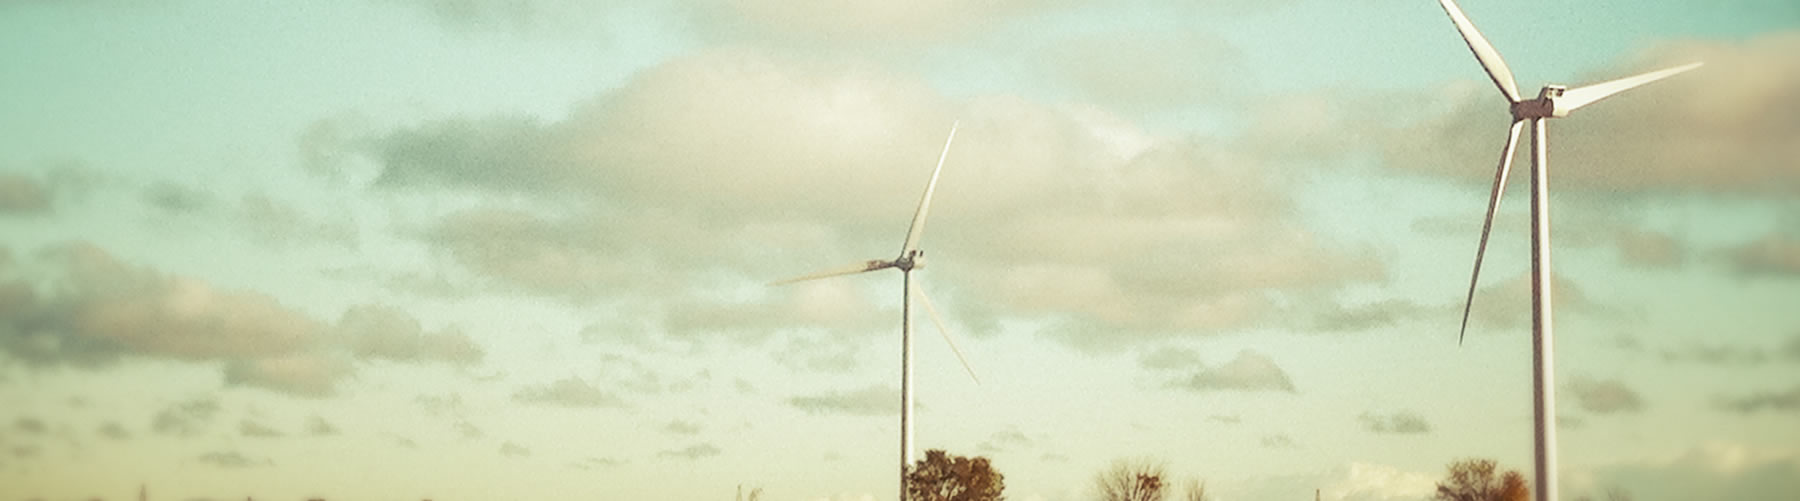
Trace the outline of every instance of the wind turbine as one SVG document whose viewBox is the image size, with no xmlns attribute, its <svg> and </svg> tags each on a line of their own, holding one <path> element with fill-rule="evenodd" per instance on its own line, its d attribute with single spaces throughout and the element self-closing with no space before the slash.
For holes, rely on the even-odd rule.
<svg viewBox="0 0 1800 501">
<path fill-rule="evenodd" d="M 902 332 L 901 433 L 900 501 L 905 501 L 907 497 L 906 477 L 913 462 L 913 371 L 911 313 L 912 296 L 915 289 L 912 272 L 924 267 L 923 251 L 919 249 L 919 242 L 930 207 L 931 199 L 959 123 L 953 122 L 949 137 L 926 187 L 906 235 L 900 255 L 892 260 L 869 260 L 843 267 L 800 276 L 772 283 L 776 285 L 895 268 L 903 273 Z M 979 385 L 979 379 L 961 351 L 949 334 L 931 301 L 922 289 L 916 289 L 935 325 L 972 379 Z"/>
<path fill-rule="evenodd" d="M 1493 184 L 1475 260 L 1459 336 L 1459 346 L 1466 333 L 1470 309 L 1493 218 L 1499 204 L 1521 128 L 1529 120 L 1532 130 L 1531 215 L 1532 219 L 1531 252 L 1534 388 L 1535 500 L 1554 501 L 1557 497 L 1554 415 L 1554 369 L 1551 303 L 1549 210 L 1547 180 L 1547 119 L 1566 117 L 1570 112 L 1621 92 L 1699 67 L 1699 62 L 1571 89 L 1558 85 L 1545 85 L 1535 99 L 1522 99 L 1509 69 L 1495 48 L 1483 37 L 1453 0 L 1439 0 L 1475 57 L 1509 103 L 1512 121 Z"/>
</svg>

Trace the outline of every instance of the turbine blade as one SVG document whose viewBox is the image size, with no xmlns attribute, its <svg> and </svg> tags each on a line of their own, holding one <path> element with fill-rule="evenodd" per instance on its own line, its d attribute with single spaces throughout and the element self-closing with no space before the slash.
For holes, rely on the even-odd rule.
<svg viewBox="0 0 1800 501">
<path fill-rule="evenodd" d="M 946 327 L 939 314 L 929 297 L 922 288 L 915 288 L 918 292 L 921 299 L 934 324 L 974 382 L 979 385 L 980 380 Z"/>
<path fill-rule="evenodd" d="M 1704 63 L 1696 62 L 1685 65 L 1646 73 L 1638 75 L 1567 90 L 1557 102 L 1566 110 L 1573 110 L 1611 96 L 1629 89 L 1685 72 L 1700 66 Z"/>
<path fill-rule="evenodd" d="M 917 248 L 929 209 L 933 193 L 959 123 L 954 122 L 940 158 L 932 174 L 910 226 L 902 251 L 903 256 Z"/>
<path fill-rule="evenodd" d="M 1453 0 L 1438 0 L 1450 17 L 1478 61 L 1509 102 L 1520 102 L 1520 95 L 1513 76 L 1510 70 L 1495 48 L 1479 32 Z"/>
<path fill-rule="evenodd" d="M 874 271 L 895 266 L 893 262 L 880 260 L 869 260 L 863 262 L 823 271 L 808 274 L 772 282 L 768 285 L 774 286 L 845 275 Z"/>
<path fill-rule="evenodd" d="M 1481 266 L 1494 217 L 1501 200 L 1513 156 L 1524 121 L 1520 120 L 1512 123 L 1495 178 L 1490 197 L 1475 258 L 1458 341 L 1460 346 L 1464 339 Z"/>
</svg>

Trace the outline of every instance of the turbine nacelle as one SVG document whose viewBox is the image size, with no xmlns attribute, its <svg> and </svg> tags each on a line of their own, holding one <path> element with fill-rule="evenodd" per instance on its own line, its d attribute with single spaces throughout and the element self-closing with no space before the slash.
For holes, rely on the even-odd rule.
<svg viewBox="0 0 1800 501">
<path fill-rule="evenodd" d="M 1575 108 L 1560 101 L 1568 87 L 1558 85 L 1547 85 L 1542 88 L 1538 97 L 1534 99 L 1516 102 L 1511 104 L 1511 112 L 1515 121 L 1532 119 L 1555 118 L 1565 117 Z"/>
<path fill-rule="evenodd" d="M 905 252 L 897 259 L 889 265 L 898 268 L 904 272 L 909 272 L 915 269 L 921 269 L 925 266 L 924 251 L 919 249 L 913 249 Z M 872 264 L 879 261 L 871 261 Z"/>
</svg>

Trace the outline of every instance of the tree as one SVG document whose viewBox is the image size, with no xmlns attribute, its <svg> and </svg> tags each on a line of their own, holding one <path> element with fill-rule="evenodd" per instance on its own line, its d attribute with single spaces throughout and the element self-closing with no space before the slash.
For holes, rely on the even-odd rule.
<svg viewBox="0 0 1800 501">
<path fill-rule="evenodd" d="M 1606 497 L 1606 501 L 1632 501 L 1632 497 L 1629 492 L 1620 487 L 1615 487 L 1607 488 Z M 1593 501 L 1594 498 L 1590 496 L 1582 496 L 1576 501 Z"/>
<path fill-rule="evenodd" d="M 1205 490 L 1205 483 L 1197 478 L 1188 480 L 1183 501 L 1207 501 Z"/>
<path fill-rule="evenodd" d="M 1123 459 L 1114 462 L 1111 467 L 1101 472 L 1096 478 L 1096 490 L 1100 501 L 1162 501 L 1166 495 L 1165 490 L 1166 467 L 1162 463 L 1144 459 L 1127 460 Z"/>
<path fill-rule="evenodd" d="M 1468 459 L 1451 463 L 1448 467 L 1449 475 L 1445 481 L 1438 483 L 1436 493 L 1433 499 L 1437 501 L 1527 501 L 1530 497 L 1530 488 L 1522 473 L 1512 469 L 1496 477 L 1497 465 L 1495 461 L 1486 459 Z"/>
<path fill-rule="evenodd" d="M 969 458 L 949 455 L 943 450 L 927 450 L 925 459 L 920 460 L 908 471 L 906 484 L 909 499 L 915 501 L 1003 501 L 1004 478 L 1002 474 L 993 469 L 988 458 L 982 457 Z"/>
</svg>

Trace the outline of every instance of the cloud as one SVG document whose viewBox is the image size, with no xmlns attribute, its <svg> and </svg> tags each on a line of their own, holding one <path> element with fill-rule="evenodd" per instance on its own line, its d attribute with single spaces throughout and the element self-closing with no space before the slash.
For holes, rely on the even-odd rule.
<svg viewBox="0 0 1800 501">
<path fill-rule="evenodd" d="M 1265 435 L 1260 440 L 1261 447 L 1275 449 L 1297 449 L 1299 446 L 1291 437 L 1285 434 L 1276 434 L 1272 435 Z"/>
<path fill-rule="evenodd" d="M 1250 350 L 1244 350 L 1239 352 L 1235 358 L 1223 365 L 1211 368 L 1203 368 L 1188 379 L 1175 381 L 1175 386 L 1195 391 L 1215 391 L 1224 390 L 1247 391 L 1279 391 L 1295 393 L 1296 389 L 1287 373 L 1266 356 Z"/>
<path fill-rule="evenodd" d="M 359 242 L 354 225 L 347 219 L 319 220 L 294 205 L 261 193 L 249 193 L 232 204 L 220 194 L 168 181 L 159 181 L 144 187 L 141 196 L 144 203 L 169 216 L 202 218 L 208 222 L 223 223 L 255 243 L 279 249 L 305 244 L 327 244 L 353 249 Z"/>
<path fill-rule="evenodd" d="M 336 435 L 340 432 L 337 427 L 323 418 L 315 415 L 308 418 L 303 428 L 305 434 L 309 436 L 327 436 Z"/>
<path fill-rule="evenodd" d="M 1723 408 L 1735 412 L 1748 414 L 1768 410 L 1779 412 L 1793 412 L 1800 411 L 1800 384 L 1786 390 L 1764 391 L 1755 392 L 1741 397 L 1724 399 L 1721 404 Z"/>
<path fill-rule="evenodd" d="M 314 352 L 299 352 L 285 355 L 261 358 L 232 360 L 225 365 L 224 378 L 227 384 L 250 386 L 306 397 L 325 397 L 333 394 L 336 382 L 352 372 L 353 368 L 347 363 L 325 354 Z"/>
<path fill-rule="evenodd" d="M 812 414 L 843 414 L 859 416 L 885 416 L 898 415 L 900 410 L 899 391 L 893 387 L 880 384 L 876 384 L 863 388 L 845 392 L 830 392 L 818 395 L 790 397 L 787 401 L 789 405 Z"/>
<path fill-rule="evenodd" d="M 1430 432 L 1431 427 L 1427 421 L 1416 413 L 1401 411 L 1387 416 L 1370 413 L 1364 413 L 1357 418 L 1367 430 L 1379 434 L 1422 434 Z"/>
<path fill-rule="evenodd" d="M 1586 410 L 1597 414 L 1634 413 L 1643 409 L 1644 403 L 1638 393 L 1630 389 L 1618 380 L 1601 380 L 1585 377 L 1577 377 L 1568 384 L 1567 388 L 1574 396 L 1579 406 Z"/>
<path fill-rule="evenodd" d="M 151 429 L 158 434 L 190 437 L 200 435 L 220 409 L 218 402 L 213 399 L 202 398 L 172 404 L 155 415 L 151 423 Z"/>
<path fill-rule="evenodd" d="M 1622 230 L 1615 233 L 1614 240 L 1620 260 L 1627 265 L 1645 269 L 1668 269 L 1677 268 L 1686 262 L 1688 251 L 1682 242 L 1667 234 L 1653 231 L 1637 230 Z"/>
<path fill-rule="evenodd" d="M 616 467 L 625 464 L 625 461 L 609 457 L 605 458 L 591 456 L 570 464 L 570 466 L 578 469 L 587 470 Z"/>
<path fill-rule="evenodd" d="M 1667 362 L 1689 362 L 1719 366 L 1753 366 L 1760 365 L 1768 361 L 1769 357 L 1762 348 L 1721 344 L 1715 345 L 1707 345 L 1696 343 L 1691 343 L 1681 348 L 1661 350 L 1661 359 Z"/>
<path fill-rule="evenodd" d="M 19 417 L 15 420 L 13 428 L 21 433 L 29 435 L 42 435 L 46 433 L 48 429 L 42 420 L 32 417 Z"/>
<path fill-rule="evenodd" d="M 466 334 L 452 327 L 435 332 L 425 332 L 416 318 L 400 309 L 385 305 L 372 304 L 352 307 L 343 314 L 338 323 L 339 334 L 349 337 L 350 351 L 359 358 L 390 360 L 404 362 L 441 362 L 453 365 L 464 366 L 479 364 L 485 354 Z"/>
<path fill-rule="evenodd" d="M 283 433 L 268 426 L 248 420 L 242 420 L 239 425 L 239 434 L 246 437 L 263 438 L 272 438 L 286 436 Z"/>
<path fill-rule="evenodd" d="M 1131 31 L 1083 33 L 1052 41 L 1026 56 L 1027 62 L 1039 67 L 1044 81 L 1065 83 L 1087 100 L 1134 112 L 1164 110 L 1200 99 L 1217 99 L 1218 95 L 1242 93 L 1252 77 L 1240 50 L 1227 40 L 1205 30 L 1183 29 L 1174 30 L 1136 29 Z"/>
<path fill-rule="evenodd" d="M 272 198 L 264 194 L 254 193 L 243 196 L 232 214 L 237 220 L 239 229 L 257 243 L 276 248 L 285 248 L 297 245 L 317 243 L 334 245 L 345 248 L 355 248 L 359 243 L 359 237 L 354 223 L 347 219 L 334 219 L 318 220 L 290 203 Z"/>
<path fill-rule="evenodd" d="M 1430 494 L 1434 493 L 1438 479 L 1428 474 L 1404 470 L 1387 465 L 1352 462 L 1332 469 L 1325 473 L 1319 493 L 1321 500 L 1346 501 L 1393 501 L 1426 499 Z"/>
<path fill-rule="evenodd" d="M 690 2 L 696 11 L 695 21 L 704 31 L 736 37 L 768 38 L 795 44 L 846 44 L 860 46 L 876 42 L 895 42 L 926 43 L 964 37 L 1007 20 L 1071 4 L 1063 0 L 1003 0 L 975 3 L 940 0 L 925 0 L 905 5 L 865 0 L 846 3 L 815 0 L 788 1 L 770 0 L 729 0 L 722 2 Z"/>
<path fill-rule="evenodd" d="M 1771 234 L 1760 239 L 1746 243 L 1728 251 L 1726 259 L 1738 273 L 1747 276 L 1780 277 L 1789 278 L 1800 277 L 1800 239 L 1781 234 Z"/>
<path fill-rule="evenodd" d="M 1184 348 L 1165 346 L 1147 353 L 1140 357 L 1139 362 L 1140 366 L 1151 370 L 1184 369 L 1201 365 L 1201 360 L 1197 352 Z"/>
<path fill-rule="evenodd" d="M 30 351 L 14 347 L 14 354 L 31 362 L 52 362 L 61 359 L 84 359 L 126 350 L 184 360 L 202 360 L 224 358 L 252 358 L 290 353 L 305 347 L 320 330 L 318 323 L 280 306 L 274 299 L 258 293 L 217 290 L 199 280 L 163 274 L 124 263 L 91 244 L 78 243 L 51 250 L 46 255 L 60 273 L 52 278 L 64 295 L 30 298 L 36 302 L 23 319 L 14 319 L 13 327 L 38 335 L 51 335 L 57 338 L 37 342 L 43 351 Z"/>
<path fill-rule="evenodd" d="M 746 298 L 720 298 L 716 286 L 779 279 L 767 263 L 790 262 L 794 272 L 884 255 L 916 201 L 920 187 L 954 116 L 964 118 L 936 197 L 930 243 L 960 296 L 983 298 L 978 308 L 954 309 L 966 325 L 993 325 L 1010 318 L 1049 320 L 1044 333 L 1075 347 L 1103 350 L 1174 337 L 1213 334 L 1278 322 L 1287 314 L 1284 298 L 1386 280 L 1387 266 L 1370 246 L 1334 241 L 1307 229 L 1287 176 L 1256 151 L 1238 151 L 1231 142 L 1207 137 L 1162 138 L 1092 108 L 1045 106 L 1010 96 L 943 97 L 922 81 L 870 65 L 783 58 L 742 48 L 705 50 L 657 65 L 551 123 L 515 116 L 443 119 L 350 141 L 379 168 L 374 189 L 469 193 L 484 201 L 525 195 L 558 202 L 535 208 L 482 203 L 443 216 L 416 236 L 496 290 L 531 293 L 583 303 L 610 302 L 643 312 L 673 336 L 757 341 L 782 328 L 872 329 L 885 325 L 852 295 L 814 306 L 792 299 L 810 289 L 790 288 Z"/>
<path fill-rule="evenodd" d="M 14 173 L 0 173 L 0 215 L 17 215 L 47 213 L 51 210 L 52 195 L 50 189 L 37 179 Z"/>
<path fill-rule="evenodd" d="M 460 331 L 420 332 L 416 320 L 395 308 L 373 305 L 353 307 L 340 327 L 333 327 L 285 306 L 269 295 L 248 291 L 222 290 L 198 279 L 168 274 L 126 263 L 94 245 L 80 241 L 45 250 L 18 281 L 0 281 L 0 335 L 0 349 L 31 366 L 72 365 L 83 367 L 103 367 L 127 355 L 195 362 L 220 362 L 227 384 L 258 387 L 300 396 L 323 397 L 333 394 L 336 383 L 356 370 L 351 357 L 387 359 L 413 363 L 438 361 L 466 366 L 480 361 L 483 351 Z"/>
<path fill-rule="evenodd" d="M 1800 156 L 1800 145 L 1788 139 L 1800 135 L 1800 124 L 1791 119 L 1791 110 L 1800 109 L 1800 62 L 1790 56 L 1800 48 L 1800 34 L 1789 30 L 1735 42 L 1685 41 L 1666 43 L 1596 73 L 1569 79 L 1568 84 L 1580 85 L 1694 61 L 1706 61 L 1700 69 L 1597 103 L 1551 125 L 1552 142 L 1559 145 L 1554 162 L 1583 167 L 1556 171 L 1557 189 L 1633 193 L 1684 192 L 1737 194 L 1771 198 L 1790 197 L 1800 191 L 1800 172 L 1792 168 L 1792 159 Z M 1387 164 L 1400 170 L 1454 177 L 1475 185 L 1491 182 L 1492 162 L 1502 143 L 1504 112 L 1500 101 L 1475 73 L 1466 75 L 1453 89 L 1414 107 L 1429 111 L 1409 125 L 1389 132 L 1384 140 Z"/>
<path fill-rule="evenodd" d="M 663 432 L 679 435 L 695 435 L 702 429 L 699 424 L 678 419 L 675 419 L 665 424 L 662 428 Z"/>
<path fill-rule="evenodd" d="M 1314 330 L 1324 332 L 1351 332 L 1396 326 L 1400 321 L 1436 311 L 1414 302 L 1400 299 L 1387 299 L 1366 304 L 1351 306 L 1336 306 L 1328 308 L 1316 315 L 1311 326 Z"/>
<path fill-rule="evenodd" d="M 198 213 L 210 208 L 217 203 L 213 194 L 183 185 L 165 181 L 151 184 L 145 187 L 142 192 L 143 202 L 159 210 L 170 213 L 183 214 Z"/>
<path fill-rule="evenodd" d="M 532 454 L 529 449 L 511 442 L 504 442 L 499 449 L 499 453 L 504 456 L 517 457 L 528 457 Z"/>
<path fill-rule="evenodd" d="M 977 445 L 978 450 L 992 454 L 1033 446 L 1037 441 L 1015 428 L 1009 428 L 994 432 L 988 439 L 981 442 Z"/>
<path fill-rule="evenodd" d="M 99 435 L 110 440 L 119 441 L 128 440 L 132 438 L 132 434 L 120 424 L 113 421 L 108 421 L 100 426 L 97 431 Z"/>
<path fill-rule="evenodd" d="M 266 458 L 260 459 L 254 459 L 235 451 L 226 451 L 222 452 L 207 452 L 198 457 L 198 461 L 222 468 L 243 468 L 273 465 L 272 461 Z"/>
<path fill-rule="evenodd" d="M 814 334 L 797 334 L 787 337 L 784 346 L 775 351 L 775 359 L 787 368 L 798 370 L 805 370 L 839 374 L 845 374 L 858 367 L 857 354 L 864 345 L 865 339 L 861 336 L 834 335 L 830 333 Z"/>
<path fill-rule="evenodd" d="M 1701 444 L 1670 459 L 1651 459 L 1599 467 L 1565 476 L 1565 489 L 1577 492 L 1597 492 L 1609 486 L 1626 486 L 1634 493 L 1655 493 L 1657 499 L 1724 499 L 1754 501 L 1770 501 L 1791 499 L 1793 492 L 1800 492 L 1800 459 L 1790 450 L 1768 450 L 1742 444 L 1718 442 Z"/>
<path fill-rule="evenodd" d="M 572 376 L 567 378 L 541 385 L 522 387 L 513 394 L 512 398 L 516 402 L 567 407 L 585 407 L 589 408 L 612 407 L 623 407 L 624 403 L 615 395 L 605 392 L 581 379 Z"/>
<path fill-rule="evenodd" d="M 675 450 L 665 450 L 657 453 L 658 458 L 676 458 L 690 460 L 695 460 L 719 455 L 721 452 L 719 448 L 708 443 L 701 443 Z"/>
<path fill-rule="evenodd" d="M 505 35 L 524 38 L 549 36 L 558 37 L 593 35 L 604 37 L 619 19 L 641 20 L 636 16 L 621 16 L 621 12 L 634 7 L 641 8 L 646 6 L 675 7 L 681 2 L 653 2 L 641 5 L 633 3 L 591 2 L 572 0 L 528 0 L 501 2 L 454 0 L 385 0 L 384 4 L 406 7 L 450 32 L 465 36 Z M 709 6 L 712 2 L 697 2 Z M 678 14 L 686 9 L 674 9 Z"/>
<path fill-rule="evenodd" d="M 1478 288 L 1469 315 L 1469 335 L 1481 332 L 1509 331 L 1528 328 L 1531 324 L 1531 309 L 1532 301 L 1530 273 L 1526 272 L 1497 282 L 1483 281 L 1490 284 Z M 1595 314 L 1617 313 L 1617 308 L 1594 301 L 1578 283 L 1554 272 L 1551 274 L 1552 306 L 1555 313 L 1561 315 L 1574 313 Z M 1453 305 L 1443 305 L 1436 312 L 1459 319 L 1463 308 L 1462 301 L 1455 301 Z"/>
</svg>

